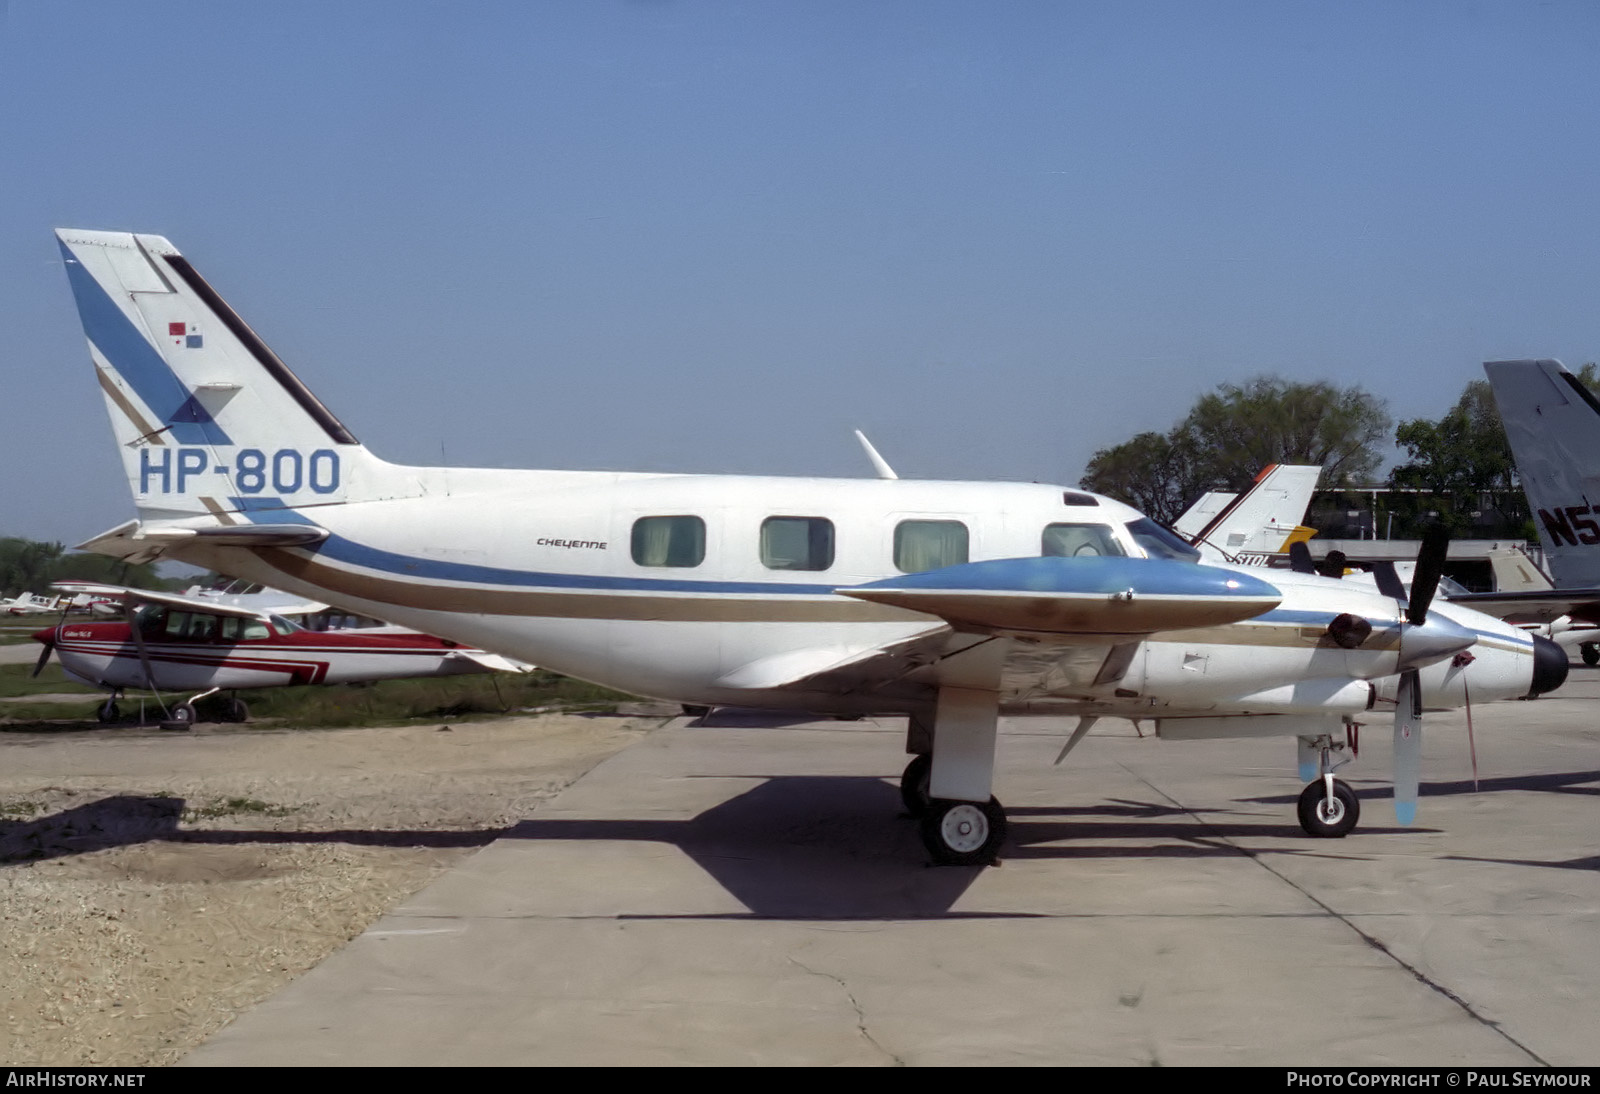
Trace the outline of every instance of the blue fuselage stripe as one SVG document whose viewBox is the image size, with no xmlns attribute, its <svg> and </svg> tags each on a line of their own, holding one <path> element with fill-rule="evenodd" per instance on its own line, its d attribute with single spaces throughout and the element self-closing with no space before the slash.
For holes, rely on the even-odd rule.
<svg viewBox="0 0 1600 1094">
<path fill-rule="evenodd" d="M 195 400 L 163 358 L 63 243 L 61 247 L 68 276 L 86 335 L 146 405 L 170 430 L 171 437 L 181 444 L 232 445 L 231 440 Z"/>
</svg>

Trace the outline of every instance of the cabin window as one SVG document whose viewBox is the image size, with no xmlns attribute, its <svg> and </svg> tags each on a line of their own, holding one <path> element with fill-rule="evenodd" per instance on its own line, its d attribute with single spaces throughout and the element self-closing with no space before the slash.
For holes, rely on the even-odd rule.
<svg viewBox="0 0 1600 1094">
<path fill-rule="evenodd" d="M 906 573 L 922 572 L 968 562 L 969 540 L 967 527 L 960 521 L 906 520 L 896 526 L 894 541 L 894 561 L 897 568 Z"/>
<path fill-rule="evenodd" d="M 1046 526 L 1042 534 L 1041 555 L 1051 557 L 1124 556 L 1125 552 L 1121 545 L 1113 536 L 1109 527 L 1097 524 L 1052 523 Z"/>
<path fill-rule="evenodd" d="M 834 558 L 834 526 L 830 520 L 813 517 L 769 517 L 761 524 L 760 545 L 761 561 L 767 568 L 777 570 L 822 571 L 830 568 Z"/>
<path fill-rule="evenodd" d="M 640 518 L 634 523 L 631 540 L 632 558 L 639 566 L 666 567 L 694 567 L 700 565 L 705 555 L 705 524 L 701 518 L 694 516 L 653 516 Z"/>
<path fill-rule="evenodd" d="M 265 623 L 257 619 L 249 619 L 238 617 L 221 617 L 220 622 L 220 638 L 225 643 L 269 638 L 270 633 Z"/>
</svg>

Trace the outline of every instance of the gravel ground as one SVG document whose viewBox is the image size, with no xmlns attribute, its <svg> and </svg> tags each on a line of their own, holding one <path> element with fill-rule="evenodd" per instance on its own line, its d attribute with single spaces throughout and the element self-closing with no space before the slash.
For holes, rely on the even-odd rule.
<svg viewBox="0 0 1600 1094">
<path fill-rule="evenodd" d="M 441 726 L 299 731 L 206 726 L 189 735 L 125 729 L 53 734 L 0 732 L 0 1006 L 0 1064 L 155 1066 L 172 1062 L 230 1020 L 333 952 L 406 896 L 491 840 L 599 762 L 662 723 L 654 717 L 550 715 Z"/>
</svg>

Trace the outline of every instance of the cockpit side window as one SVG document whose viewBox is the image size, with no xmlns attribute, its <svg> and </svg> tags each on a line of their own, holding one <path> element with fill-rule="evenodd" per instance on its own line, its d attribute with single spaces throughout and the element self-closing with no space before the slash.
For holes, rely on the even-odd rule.
<svg viewBox="0 0 1600 1094">
<path fill-rule="evenodd" d="M 1150 558 L 1162 558 L 1180 561 L 1199 562 L 1202 554 L 1172 532 L 1147 517 L 1126 524 L 1129 532 Z"/>
<path fill-rule="evenodd" d="M 1046 526 L 1042 533 L 1041 555 L 1049 557 L 1125 556 L 1125 550 L 1113 535 L 1109 526 L 1099 524 L 1053 523 Z"/>
</svg>

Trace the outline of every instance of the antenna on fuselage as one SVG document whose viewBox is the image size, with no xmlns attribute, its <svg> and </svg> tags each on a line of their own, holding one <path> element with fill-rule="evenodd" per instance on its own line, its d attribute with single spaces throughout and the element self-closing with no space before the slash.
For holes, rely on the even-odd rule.
<svg viewBox="0 0 1600 1094">
<path fill-rule="evenodd" d="M 855 429 L 854 433 L 867 455 L 880 479 L 897 480 L 898 476 L 892 468 L 882 457 L 861 430 Z"/>
</svg>

